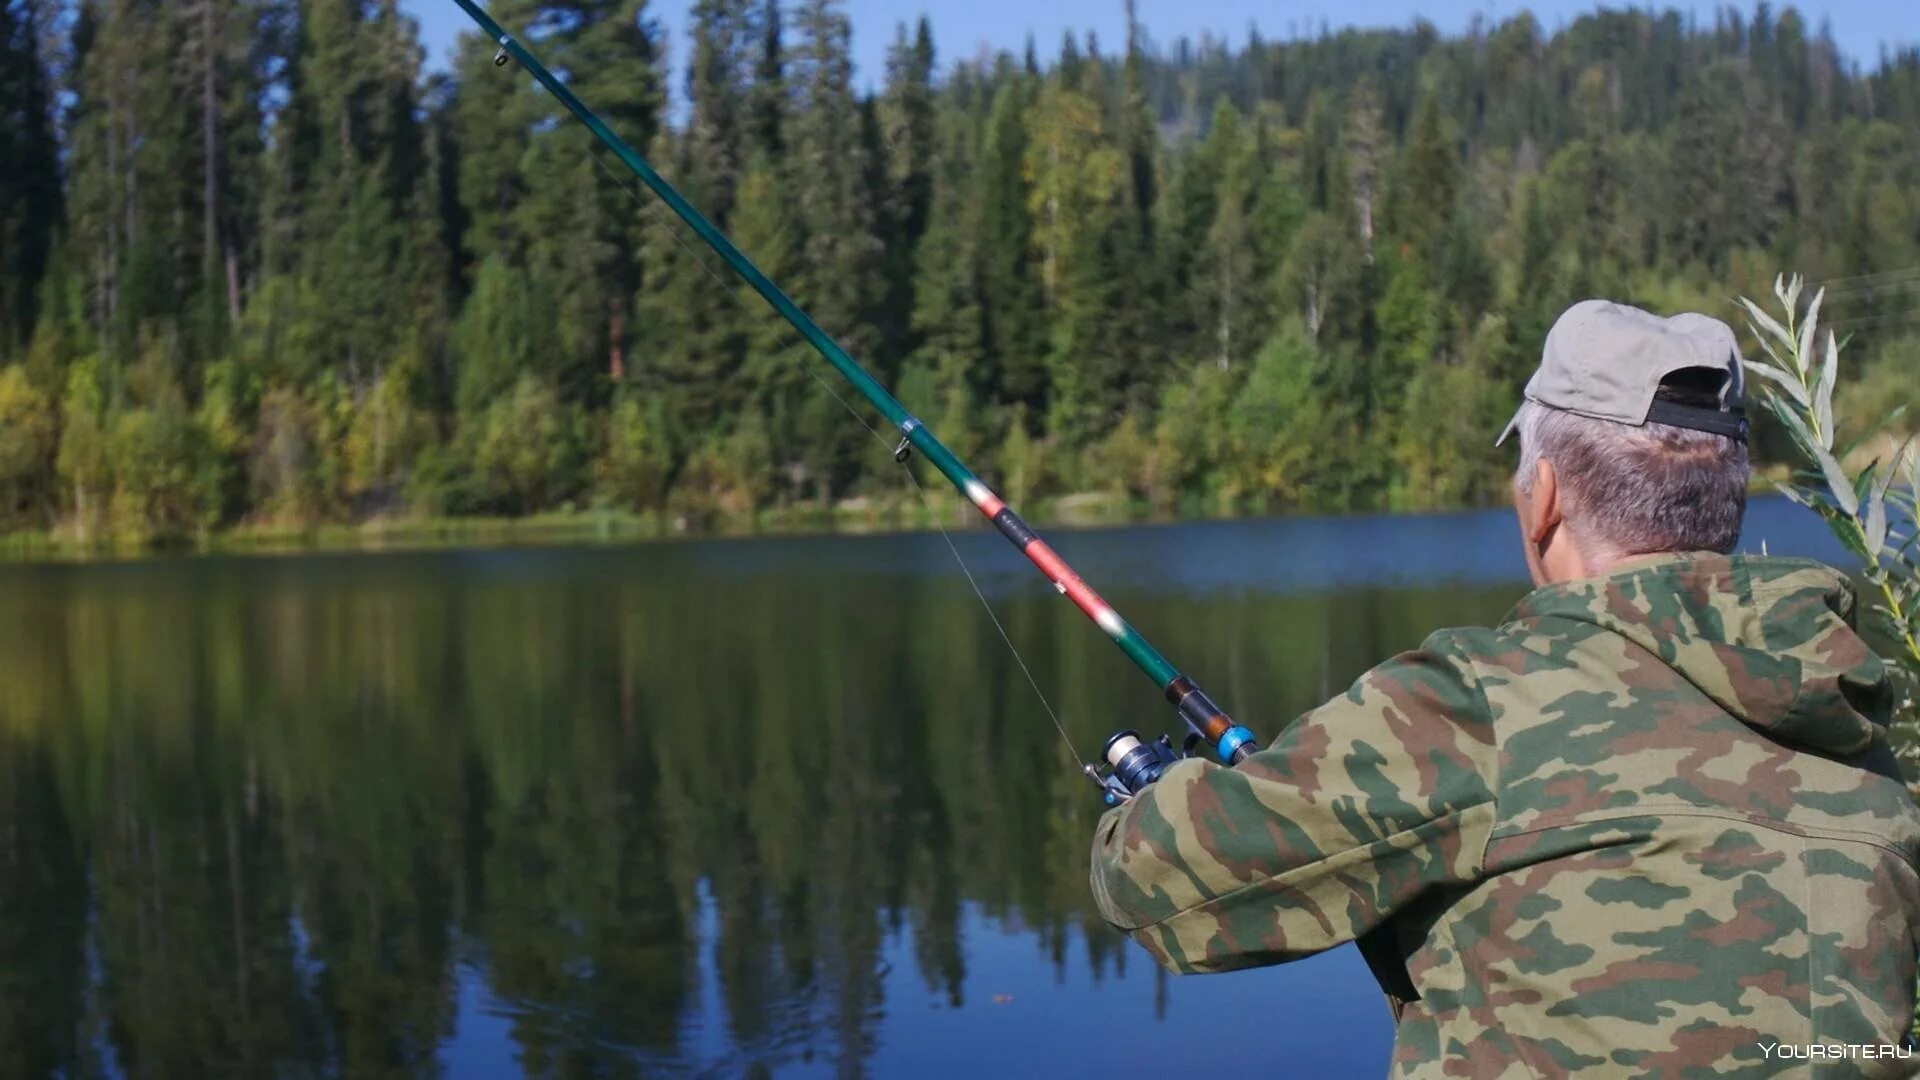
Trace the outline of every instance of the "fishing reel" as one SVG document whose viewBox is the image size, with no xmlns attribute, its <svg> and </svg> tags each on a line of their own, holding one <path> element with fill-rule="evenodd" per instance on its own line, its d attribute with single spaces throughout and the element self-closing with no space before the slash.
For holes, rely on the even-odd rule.
<svg viewBox="0 0 1920 1080">
<path fill-rule="evenodd" d="M 1188 732 L 1178 751 L 1168 735 L 1148 743 L 1131 728 L 1112 735 L 1103 746 L 1101 756 L 1104 765 L 1083 764 L 1083 772 L 1100 788 L 1106 805 L 1118 807 L 1161 778 L 1168 767 L 1185 758 L 1212 756 L 1227 767 L 1237 766 L 1255 752 L 1258 743 L 1251 730 L 1232 721 L 1209 697 L 1184 676 L 1178 676 L 1166 687 L 1166 694 Z"/>
<path fill-rule="evenodd" d="M 1135 730 L 1127 729 L 1110 736 L 1102 748 L 1103 766 L 1083 764 L 1083 771 L 1102 791 L 1106 806 L 1119 806 L 1158 780 L 1170 766 L 1183 758 L 1193 756 L 1193 748 L 1200 740 L 1197 735 L 1189 734 L 1181 750 L 1176 750 L 1169 736 L 1163 735 L 1152 741 L 1143 741 Z"/>
</svg>

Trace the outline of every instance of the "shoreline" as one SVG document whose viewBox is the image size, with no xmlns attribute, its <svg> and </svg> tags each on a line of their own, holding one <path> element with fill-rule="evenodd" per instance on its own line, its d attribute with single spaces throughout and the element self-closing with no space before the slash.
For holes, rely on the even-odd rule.
<svg viewBox="0 0 1920 1080">
<path fill-rule="evenodd" d="M 0 562 L 76 562 L 132 560 L 180 555 L 341 553 L 428 550 L 475 546 L 563 546 L 589 543 L 877 534 L 991 527 L 970 505 L 956 499 L 939 521 L 930 506 L 902 499 L 854 498 L 829 507 L 786 507 L 741 515 L 721 515 L 697 522 L 659 512 L 601 508 L 552 510 L 521 517 L 477 516 L 468 517 L 420 516 L 381 517 L 358 523 L 331 522 L 317 524 L 247 523 L 190 536 L 157 540 L 122 533 L 83 541 L 68 524 L 54 529 L 0 533 Z M 1044 527 L 1075 527 L 1211 520 L 1251 515 L 1153 513 L 1146 504 L 1101 494 L 1076 494 L 1039 500 L 1036 523 Z"/>
<path fill-rule="evenodd" d="M 742 515 L 719 515 L 699 523 L 657 512 L 602 508 L 551 510 L 521 517 L 380 516 L 358 524 L 339 522 L 314 524 L 246 523 L 193 536 L 159 540 L 121 534 L 84 542 L 73 535 L 72 526 L 0 534 L 0 563 L 121 561 L 172 556 L 310 554 L 440 550 L 464 547 L 536 547 L 628 542 L 885 534 L 931 531 L 939 526 L 966 531 L 991 527 L 970 505 L 956 499 L 940 520 L 928 504 L 901 498 L 857 497 L 827 508 L 789 506 Z M 1037 499 L 1028 520 L 1041 529 L 1195 523 L 1274 517 L 1372 515 L 1391 516 L 1480 511 L 1496 503 L 1438 506 L 1316 507 L 1308 506 L 1223 508 L 1202 503 L 1167 512 L 1142 500 L 1110 493 L 1080 492 Z M 1777 495 L 1772 478 L 1784 470 L 1755 470 L 1749 498 Z"/>
</svg>

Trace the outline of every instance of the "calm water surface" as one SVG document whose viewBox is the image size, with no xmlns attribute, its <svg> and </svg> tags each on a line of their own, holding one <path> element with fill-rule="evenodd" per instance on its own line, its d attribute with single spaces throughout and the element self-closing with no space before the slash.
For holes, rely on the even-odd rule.
<svg viewBox="0 0 1920 1080">
<path fill-rule="evenodd" d="M 1096 918 L 1084 880 L 1095 801 L 938 535 L 645 544 L 624 547 L 0 566 L 0 1075 L 1087 1075 L 1384 1075 L 1390 1033 L 1385 1009 L 1351 947 L 1285 969 L 1170 979 Z M 1263 736 L 1438 626 L 1495 621 L 1525 590 L 1509 514 L 1280 520 L 1058 533 L 1057 546 L 1151 638 Z M 954 539 L 1084 755 L 1115 727 L 1168 728 L 1155 690 L 993 535 L 970 531 Z M 1751 515 L 1750 544 L 1836 558 L 1812 516 L 1767 499 Z"/>
</svg>

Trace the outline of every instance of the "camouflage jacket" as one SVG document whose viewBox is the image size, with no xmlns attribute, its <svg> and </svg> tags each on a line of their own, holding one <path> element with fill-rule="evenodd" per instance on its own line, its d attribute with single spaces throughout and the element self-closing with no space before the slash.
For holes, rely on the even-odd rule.
<svg viewBox="0 0 1920 1080">
<path fill-rule="evenodd" d="M 1535 590 L 1497 628 L 1446 630 L 1361 677 L 1345 695 L 1303 717 L 1237 769 L 1183 760 L 1143 795 L 1102 817 L 1094 840 L 1092 886 L 1102 913 L 1176 972 L 1220 971 L 1298 959 L 1368 934 L 1397 951 L 1419 996 L 1397 1019 L 1395 1076 L 1912 1075 L 1920 1058 L 1864 1057 L 1893 1053 L 1912 1022 L 1920 909 L 1920 819 L 1888 745 L 1889 673 L 1852 628 L 1853 594 L 1844 575 L 1806 560 L 1698 554 L 1639 560 L 1608 576 Z M 1868 1047 L 1843 1058 L 1774 1056 L 1813 1043 Z"/>
</svg>

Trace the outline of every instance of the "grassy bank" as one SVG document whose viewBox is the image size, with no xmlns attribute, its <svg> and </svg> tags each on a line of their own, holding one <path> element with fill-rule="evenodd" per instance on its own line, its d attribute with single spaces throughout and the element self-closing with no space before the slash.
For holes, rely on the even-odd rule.
<svg viewBox="0 0 1920 1080">
<path fill-rule="evenodd" d="M 931 506 L 907 495 L 847 499 L 828 507 L 808 505 L 771 508 L 748 514 L 679 515 L 612 508 L 561 509 L 522 517 L 387 516 L 358 523 L 297 523 L 251 522 L 190 535 L 159 538 L 128 533 L 81 535 L 69 525 L 54 529 L 0 533 L 0 560 L 123 558 L 163 552 L 218 553 L 273 553 L 431 549 L 447 547 L 583 544 L 680 538 L 846 534 L 932 529 L 937 522 L 951 528 L 985 527 L 973 509 L 943 488 L 928 490 Z M 1085 492 L 1039 498 L 1021 508 L 1022 515 L 1038 527 L 1226 519 L 1267 514 L 1339 512 L 1333 508 L 1223 506 L 1216 500 L 1192 500 L 1171 512 L 1143 500 L 1108 492 Z M 1755 495 L 1772 494 L 1789 473 L 1783 465 L 1756 467 L 1750 489 Z M 1473 507 L 1387 507 L 1351 509 L 1417 512 Z"/>
<path fill-rule="evenodd" d="M 124 558 L 161 552 L 228 553 L 409 550 L 448 547 L 565 544 L 701 537 L 851 534 L 935 528 L 935 510 L 948 528 L 985 525 L 972 508 L 943 491 L 931 491 L 932 507 L 907 497 L 847 499 L 830 507 L 811 506 L 781 507 L 744 515 L 689 516 L 605 508 L 556 510 L 523 517 L 384 516 L 359 523 L 243 523 L 230 528 L 162 538 L 124 533 L 82 535 L 72 527 L 0 534 L 0 559 L 59 559 Z M 1143 502 L 1103 493 L 1082 493 L 1038 500 L 1027 517 L 1039 525 L 1086 525 L 1164 519 Z"/>
</svg>

